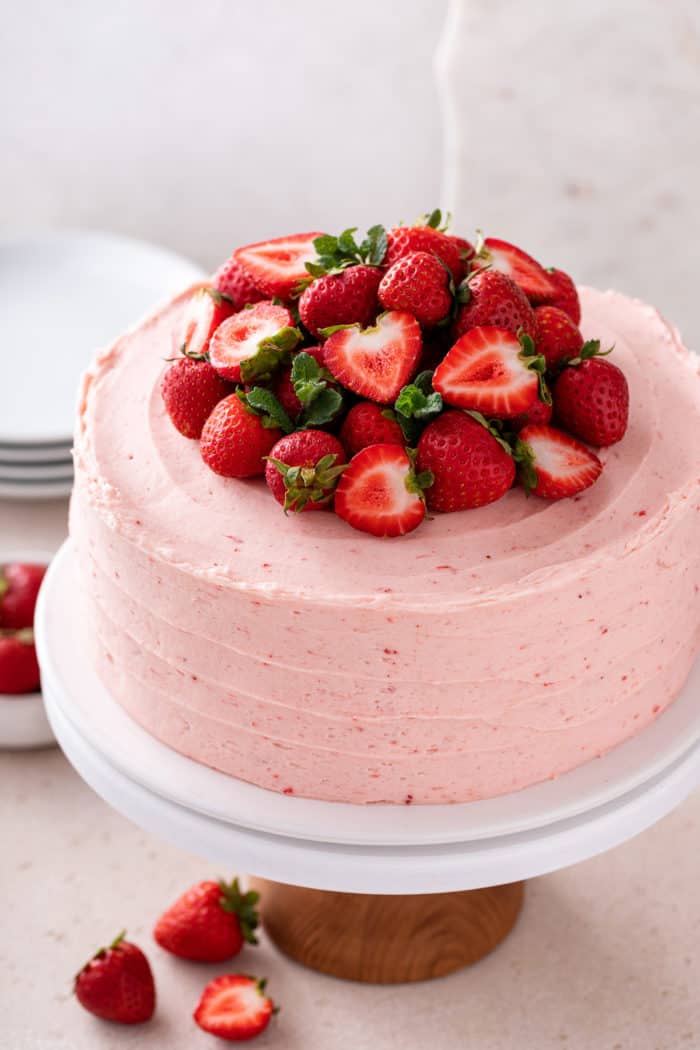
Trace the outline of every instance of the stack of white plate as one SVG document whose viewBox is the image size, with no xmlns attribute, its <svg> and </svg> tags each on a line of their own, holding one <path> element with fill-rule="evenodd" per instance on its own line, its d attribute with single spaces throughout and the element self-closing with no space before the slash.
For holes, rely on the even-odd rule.
<svg viewBox="0 0 700 1050">
<path fill-rule="evenodd" d="M 62 232 L 0 240 L 0 499 L 46 499 L 62 497 L 69 493 L 72 481 L 71 438 L 79 378 L 97 349 L 106 346 L 163 299 L 203 277 L 203 271 L 188 260 L 147 243 L 110 234 L 82 232 Z"/>
</svg>

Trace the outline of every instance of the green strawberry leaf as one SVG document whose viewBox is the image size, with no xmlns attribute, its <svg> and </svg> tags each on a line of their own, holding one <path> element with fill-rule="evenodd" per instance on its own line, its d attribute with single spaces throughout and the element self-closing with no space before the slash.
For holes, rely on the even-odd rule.
<svg viewBox="0 0 700 1050">
<path fill-rule="evenodd" d="M 441 395 L 432 389 L 432 371 L 424 371 L 417 376 L 413 383 L 402 388 L 394 404 L 396 416 L 405 438 L 410 444 L 414 444 L 417 440 L 425 425 L 433 418 L 440 414 L 443 408 L 443 401 Z"/>
<path fill-rule="evenodd" d="M 291 352 L 303 338 L 299 329 L 287 325 L 273 336 L 260 341 L 257 352 L 252 356 L 242 361 L 240 367 L 242 381 L 247 384 L 256 380 L 268 381 L 279 367 L 287 362 Z"/>
<path fill-rule="evenodd" d="M 357 227 L 345 229 L 339 236 L 324 235 L 315 239 L 313 243 L 318 258 L 305 264 L 306 271 L 313 278 L 339 273 L 347 267 L 362 264 L 376 266 L 380 266 L 386 253 L 387 244 L 386 231 L 382 225 L 374 225 L 369 229 L 359 246 L 354 235 L 357 231 Z M 297 288 L 303 291 L 303 280 Z"/>
<path fill-rule="evenodd" d="M 277 398 L 271 391 L 265 388 L 256 386 L 243 396 L 246 403 L 256 414 L 260 416 L 264 427 L 271 429 L 279 428 L 285 433 L 291 433 L 294 429 L 294 425 Z"/>
<path fill-rule="evenodd" d="M 520 481 L 528 496 L 536 486 L 538 481 L 538 477 L 535 465 L 534 455 L 530 446 L 517 437 L 513 439 L 512 454 L 518 469 L 518 476 Z"/>
<path fill-rule="evenodd" d="M 315 396 L 312 402 L 307 404 L 300 421 L 304 426 L 313 427 L 323 426 L 333 421 L 342 410 L 344 402 L 341 394 L 335 389 L 327 387 Z"/>
<path fill-rule="evenodd" d="M 495 420 L 489 420 L 476 410 L 465 410 L 465 413 L 481 425 L 497 440 L 499 444 L 508 454 L 513 455 L 513 448 L 504 432 L 504 425 L 503 421 Z"/>
</svg>

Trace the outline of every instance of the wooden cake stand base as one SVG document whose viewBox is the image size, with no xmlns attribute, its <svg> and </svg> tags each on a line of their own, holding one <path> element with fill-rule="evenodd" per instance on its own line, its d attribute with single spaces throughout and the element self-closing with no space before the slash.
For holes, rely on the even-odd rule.
<svg viewBox="0 0 700 1050">
<path fill-rule="evenodd" d="M 495 887 L 447 893 L 408 895 L 375 895 L 315 890 L 256 878 L 249 881 L 261 893 L 262 926 L 279 949 L 299 963 L 334 977 L 364 982 L 389 984 L 418 981 L 442 976 L 473 963 L 492 951 L 512 929 L 522 908 L 524 885 L 522 881 Z"/>
</svg>

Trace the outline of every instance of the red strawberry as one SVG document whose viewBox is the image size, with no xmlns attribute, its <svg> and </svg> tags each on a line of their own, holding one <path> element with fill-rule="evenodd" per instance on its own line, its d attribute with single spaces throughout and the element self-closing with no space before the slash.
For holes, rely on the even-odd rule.
<svg viewBox="0 0 700 1050">
<path fill-rule="evenodd" d="M 415 318 L 407 312 L 391 311 L 379 316 L 375 326 L 363 329 L 355 325 L 333 333 L 324 345 L 324 358 L 327 369 L 346 387 L 361 396 L 383 403 L 391 403 L 414 372 L 421 350 L 421 330 Z"/>
<path fill-rule="evenodd" d="M 404 310 L 412 314 L 419 323 L 427 327 L 432 327 L 445 318 L 450 311 L 453 299 L 449 289 L 450 276 L 445 267 L 434 254 L 418 251 L 405 254 L 387 270 L 380 283 L 378 294 L 381 305 L 388 310 Z"/>
<path fill-rule="evenodd" d="M 569 358 L 575 358 L 583 347 L 583 338 L 578 328 L 567 314 L 558 308 L 546 305 L 535 308 L 535 315 L 537 319 L 538 333 L 536 340 L 537 351 L 544 356 L 548 370 L 554 371 Z"/>
<path fill-rule="evenodd" d="M 235 1042 L 247 1041 L 259 1035 L 268 1025 L 272 1015 L 276 1010 L 273 1002 L 265 993 L 266 981 L 244 975 L 226 975 L 214 979 L 205 988 L 193 1016 L 197 1025 L 205 1031 L 227 1041 Z"/>
<path fill-rule="evenodd" d="M 456 244 L 459 250 L 462 263 L 462 269 L 458 278 L 454 277 L 457 283 L 462 279 L 467 270 L 469 264 L 475 255 L 475 248 L 469 241 L 461 237 L 454 235 L 448 235 L 449 239 Z"/>
<path fill-rule="evenodd" d="M 184 313 L 180 349 L 182 353 L 199 359 L 208 352 L 211 337 L 222 322 L 234 312 L 234 307 L 220 292 L 212 288 L 203 288 L 195 292 Z"/>
<path fill-rule="evenodd" d="M 550 281 L 554 289 L 553 293 L 545 300 L 546 304 L 560 309 L 568 315 L 577 326 L 581 321 L 581 310 L 579 296 L 573 279 L 566 272 L 556 269 L 547 270 Z"/>
<path fill-rule="evenodd" d="M 486 238 L 476 258 L 477 264 L 482 263 L 511 277 L 520 287 L 528 298 L 544 300 L 554 293 L 554 286 L 547 271 L 532 257 L 521 249 L 508 242 L 494 238 Z"/>
<path fill-rule="evenodd" d="M 599 478 L 603 465 L 594 453 L 568 434 L 544 424 L 526 426 L 519 434 L 520 445 L 518 451 L 521 457 L 525 454 L 520 471 L 521 481 L 528 490 L 544 498 L 559 499 L 576 495 L 592 485 Z"/>
<path fill-rule="evenodd" d="M 257 288 L 247 271 L 243 268 L 233 254 L 229 259 L 225 261 L 212 277 L 212 286 L 230 299 L 234 310 L 239 311 L 249 304 L 253 304 L 268 297 Z"/>
<path fill-rule="evenodd" d="M 224 381 L 207 361 L 183 357 L 170 366 L 165 373 L 161 385 L 161 394 L 169 417 L 176 429 L 187 438 L 199 439 L 204 425 L 216 404 L 231 392 L 231 387 Z"/>
<path fill-rule="evenodd" d="M 392 411 L 372 402 L 362 401 L 354 405 L 348 413 L 340 431 L 340 438 L 349 455 L 353 456 L 365 447 L 375 444 L 395 444 L 403 447 L 405 443 L 402 431 Z"/>
<path fill-rule="evenodd" d="M 37 691 L 40 686 L 40 674 L 35 650 L 33 629 L 29 627 L 16 630 L 0 630 L 0 694 L 18 695 Z"/>
<path fill-rule="evenodd" d="M 456 284 L 463 278 L 465 270 L 461 254 L 463 249 L 456 239 L 442 231 L 427 225 L 417 225 L 413 226 L 401 226 L 387 230 L 387 250 L 382 263 L 386 268 L 390 268 L 404 256 L 414 252 L 426 252 L 438 256 L 451 272 Z"/>
<path fill-rule="evenodd" d="M 75 978 L 74 991 L 78 1000 L 85 1009 L 104 1020 L 125 1024 L 138 1024 L 149 1020 L 155 1011 L 155 987 L 152 973 L 146 957 L 138 947 L 124 939 L 124 932 L 107 948 L 100 949 Z"/>
<path fill-rule="evenodd" d="M 281 438 L 272 449 L 268 458 L 265 474 L 267 484 L 277 500 L 285 509 L 297 512 L 323 509 L 328 506 L 347 459 L 344 447 L 336 437 L 324 430 L 300 430 Z"/>
<path fill-rule="evenodd" d="M 318 254 L 312 242 L 323 234 L 319 232 L 310 232 L 283 237 L 250 245 L 237 249 L 233 254 L 233 258 L 237 260 L 257 287 L 271 297 L 277 296 L 282 299 L 288 299 L 297 284 L 308 276 L 304 263 L 316 260 Z"/>
<path fill-rule="evenodd" d="M 260 417 L 244 405 L 238 394 L 232 394 L 220 401 L 209 417 L 202 431 L 200 450 L 204 462 L 216 473 L 226 477 L 249 477 L 264 474 L 264 460 L 277 440 L 283 435 L 280 429 L 266 427 Z"/>
<path fill-rule="evenodd" d="M 553 390 L 554 410 L 557 422 L 586 442 L 598 447 L 605 447 L 619 442 L 627 430 L 629 409 L 629 389 L 624 373 L 614 364 L 597 356 L 592 356 L 564 370 L 556 382 Z"/>
<path fill-rule="evenodd" d="M 423 489 L 431 483 L 431 477 L 416 476 L 407 452 L 397 445 L 378 444 L 366 447 L 353 457 L 338 483 L 335 499 L 335 512 L 353 527 L 376 536 L 399 536 L 414 530 L 425 518 L 425 504 Z"/>
<path fill-rule="evenodd" d="M 551 403 L 547 403 L 538 398 L 526 412 L 521 414 L 510 421 L 511 428 L 517 432 L 529 424 L 549 423 L 552 417 L 553 411 L 553 407 Z"/>
<path fill-rule="evenodd" d="M 45 565 L 21 563 L 13 563 L 0 567 L 0 627 L 18 629 L 33 626 L 34 614 L 38 594 L 46 569 Z"/>
<path fill-rule="evenodd" d="M 513 418 L 528 410 L 537 398 L 541 371 L 545 368 L 543 359 L 535 355 L 532 341 L 524 336 L 522 342 L 511 332 L 506 329 L 488 326 L 472 329 L 458 340 L 435 370 L 432 385 L 449 405 L 478 411 L 490 418 Z"/>
<path fill-rule="evenodd" d="M 212 365 L 223 378 L 236 383 L 240 382 L 242 377 L 241 367 L 242 363 L 256 357 L 264 341 L 272 351 L 283 352 L 293 347 L 299 340 L 300 336 L 294 325 L 291 313 L 284 307 L 265 301 L 240 311 L 223 322 L 212 336 L 209 347 L 209 359 Z M 266 356 L 264 366 L 268 368 L 270 364 Z M 252 377 L 243 375 L 244 381 Z"/>
<path fill-rule="evenodd" d="M 430 471 L 434 477 L 434 482 L 427 492 L 428 507 L 432 510 L 442 512 L 458 511 L 481 506 L 500 499 L 511 487 L 515 478 L 515 464 L 512 456 L 486 426 L 466 413 L 453 410 L 445 412 L 427 426 L 419 439 L 417 464 L 420 471 Z"/>
<path fill-rule="evenodd" d="M 458 338 L 472 328 L 490 325 L 508 329 L 516 334 L 521 329 L 533 339 L 537 338 L 537 323 L 534 311 L 523 292 L 512 279 L 496 270 L 476 271 L 468 280 L 469 300 L 461 306 L 453 328 L 454 339 Z"/>
<path fill-rule="evenodd" d="M 154 930 L 154 938 L 161 947 L 179 957 L 200 962 L 222 962 L 238 954 L 246 941 L 252 944 L 257 943 L 254 931 L 258 924 L 258 917 L 255 906 L 260 898 L 256 890 L 243 894 L 236 878 L 230 884 L 223 881 L 204 881 L 192 887 L 160 916 Z"/>
<path fill-rule="evenodd" d="M 349 266 L 340 273 L 330 273 L 314 279 L 304 291 L 299 300 L 299 316 L 306 328 L 317 338 L 322 329 L 335 325 L 356 323 L 365 326 L 373 320 L 377 311 L 377 290 L 383 273 L 378 267 L 365 265 Z"/>
<path fill-rule="evenodd" d="M 296 394 L 291 376 L 292 369 L 291 365 L 281 369 L 276 375 L 272 387 L 273 392 L 286 412 L 293 421 L 300 415 L 303 407 Z M 303 347 L 303 352 L 313 357 L 320 366 L 324 367 L 323 347 L 319 346 Z"/>
</svg>

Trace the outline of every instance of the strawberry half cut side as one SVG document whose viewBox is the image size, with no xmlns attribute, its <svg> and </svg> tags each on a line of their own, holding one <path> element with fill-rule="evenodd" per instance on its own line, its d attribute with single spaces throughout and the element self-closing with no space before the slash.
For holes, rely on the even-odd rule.
<svg viewBox="0 0 700 1050">
<path fill-rule="evenodd" d="M 224 975 L 211 981 L 204 990 L 193 1016 L 197 1025 L 205 1031 L 227 1041 L 240 1042 L 254 1038 L 266 1028 L 275 1010 L 273 1002 L 265 993 L 266 982 L 247 975 Z"/>
<path fill-rule="evenodd" d="M 324 330 L 329 336 L 324 345 L 324 360 L 326 366 L 335 378 L 351 391 L 371 400 L 385 404 L 393 402 L 412 375 L 418 363 L 422 345 L 420 326 L 412 315 L 403 311 L 389 311 L 379 316 L 376 325 L 365 329 L 357 325 L 347 326 L 335 331 Z"/>
<path fill-rule="evenodd" d="M 356 529 L 381 537 L 396 537 L 412 531 L 423 521 L 426 511 L 423 490 L 432 484 L 432 475 L 428 473 L 416 476 L 410 455 L 398 445 L 369 445 L 354 456 L 339 481 L 335 497 L 335 510 L 338 515 Z"/>
<path fill-rule="evenodd" d="M 324 236 L 320 231 L 306 233 L 302 233 L 270 240 L 242 247 L 233 252 L 233 256 L 249 275 L 254 284 L 269 296 L 277 296 L 282 299 L 289 299 L 295 286 L 309 277 L 305 263 L 316 261 L 318 254 L 313 242 L 317 238 Z"/>
<path fill-rule="evenodd" d="M 208 351 L 211 337 L 222 322 L 233 313 L 234 309 L 229 299 L 215 288 L 205 287 L 196 291 L 187 305 L 184 315 L 180 343 L 180 352 L 195 359 L 203 359 Z"/>
<path fill-rule="evenodd" d="M 546 270 L 530 255 L 509 242 L 494 238 L 486 238 L 481 246 L 476 260 L 477 264 L 487 265 L 507 275 L 518 284 L 528 298 L 538 301 L 547 299 L 555 294 L 555 287 Z"/>
<path fill-rule="evenodd" d="M 531 424 L 521 430 L 515 449 L 515 456 L 520 465 L 519 473 L 521 482 L 527 491 L 548 499 L 560 499 L 576 495 L 594 484 L 602 472 L 602 463 L 594 453 L 579 441 L 562 431 L 544 424 Z"/>
<path fill-rule="evenodd" d="M 214 333 L 209 344 L 209 361 L 221 377 L 231 382 L 248 382 L 264 376 L 268 377 L 283 360 L 280 355 L 293 349 L 301 339 L 301 334 L 294 326 L 292 315 L 285 307 L 268 302 L 262 302 L 244 309 L 225 320 Z"/>
<path fill-rule="evenodd" d="M 518 336 L 504 328 L 485 326 L 471 329 L 456 342 L 436 369 L 433 378 L 433 386 L 449 405 L 479 412 L 488 418 L 508 419 L 527 412 L 538 397 L 545 365 L 544 358 L 536 354 L 532 340 L 526 335 Z M 548 392 L 542 389 L 543 400 L 550 400 Z"/>
</svg>

